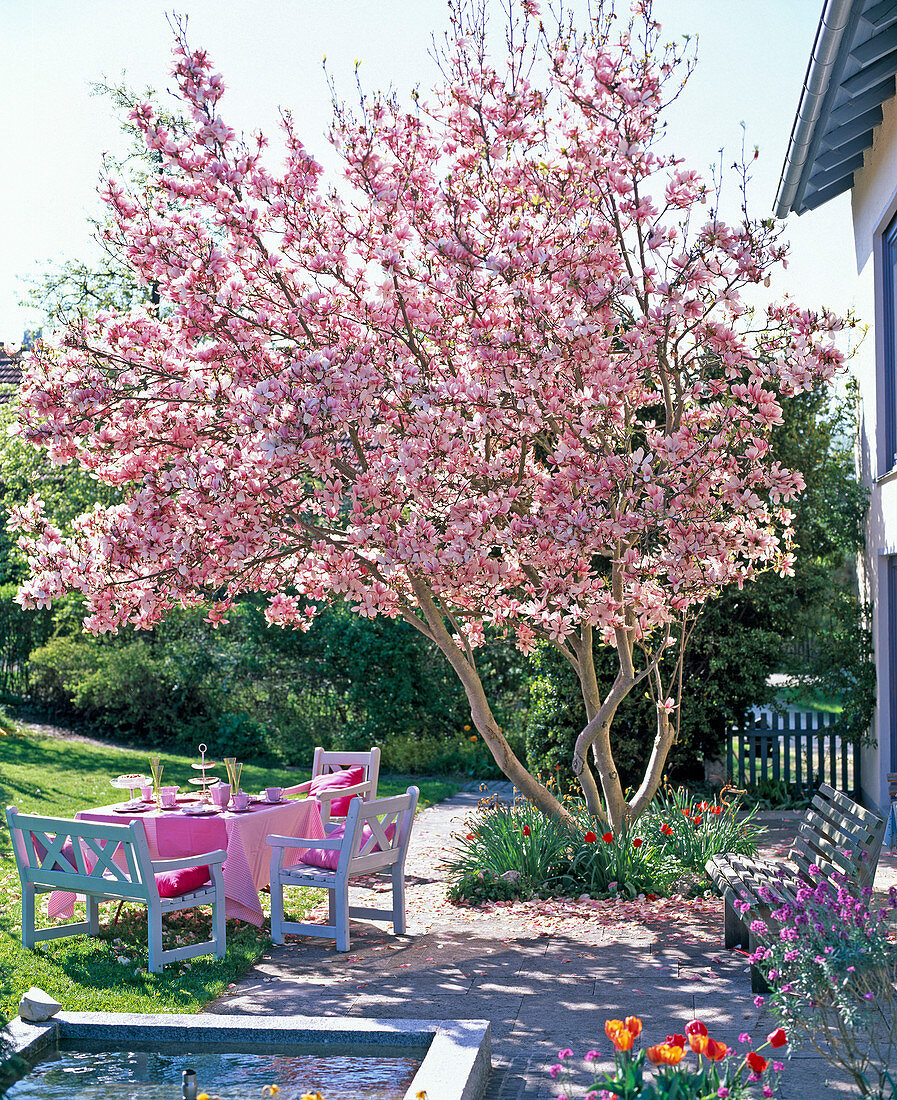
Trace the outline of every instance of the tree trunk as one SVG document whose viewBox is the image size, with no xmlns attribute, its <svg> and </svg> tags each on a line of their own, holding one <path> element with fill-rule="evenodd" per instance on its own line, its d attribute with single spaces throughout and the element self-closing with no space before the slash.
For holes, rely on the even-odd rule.
<svg viewBox="0 0 897 1100">
<path fill-rule="evenodd" d="M 549 790 L 535 779 L 515 755 L 491 711 L 481 680 L 473 662 L 456 643 L 446 627 L 429 589 L 423 581 L 413 579 L 412 586 L 428 627 L 427 634 L 446 656 L 462 683 L 470 705 L 473 724 L 482 737 L 502 772 L 526 798 L 533 802 L 543 814 L 561 819 L 571 826 L 575 826 L 574 818 Z"/>
</svg>

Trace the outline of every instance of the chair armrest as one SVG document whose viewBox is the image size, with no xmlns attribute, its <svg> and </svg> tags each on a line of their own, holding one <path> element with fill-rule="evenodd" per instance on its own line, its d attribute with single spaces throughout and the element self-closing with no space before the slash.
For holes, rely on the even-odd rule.
<svg viewBox="0 0 897 1100">
<path fill-rule="evenodd" d="M 312 780 L 310 780 L 300 784 L 284 788 L 283 795 L 292 795 L 306 793 L 310 790 Z"/>
<path fill-rule="evenodd" d="M 365 793 L 371 789 L 371 784 L 369 780 L 355 786 L 319 792 L 315 797 L 320 802 L 329 804 L 332 800 L 348 797 L 353 797 L 359 794 Z"/>
<path fill-rule="evenodd" d="M 283 848 L 316 848 L 332 850 L 339 850 L 342 845 L 342 839 L 335 841 L 329 841 L 324 839 L 295 837 L 288 837 L 276 835 L 270 835 L 265 838 L 268 845 L 272 847 Z"/>
<path fill-rule="evenodd" d="M 219 849 L 213 852 L 170 859 L 160 859 L 150 860 L 154 872 L 163 872 L 189 868 L 195 866 L 223 864 L 227 857 L 227 851 Z"/>
</svg>

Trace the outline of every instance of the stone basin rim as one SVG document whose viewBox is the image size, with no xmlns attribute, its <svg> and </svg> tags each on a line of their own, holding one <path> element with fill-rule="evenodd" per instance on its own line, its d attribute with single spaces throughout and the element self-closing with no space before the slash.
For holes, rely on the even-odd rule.
<svg viewBox="0 0 897 1100">
<path fill-rule="evenodd" d="M 12 1053 L 33 1062 L 59 1042 L 111 1043 L 128 1042 L 243 1044 L 255 1041 L 269 1047 L 311 1044 L 324 1047 L 352 1045 L 365 1052 L 389 1054 L 390 1048 L 419 1048 L 425 1055 L 404 1099 L 413 1100 L 420 1091 L 426 1091 L 428 1100 L 481 1100 L 491 1069 L 491 1026 L 486 1020 L 375 1019 L 289 1015 L 61 1012 L 46 1022 L 32 1023 L 17 1017 L 8 1024 L 7 1033 L 12 1042 Z"/>
</svg>

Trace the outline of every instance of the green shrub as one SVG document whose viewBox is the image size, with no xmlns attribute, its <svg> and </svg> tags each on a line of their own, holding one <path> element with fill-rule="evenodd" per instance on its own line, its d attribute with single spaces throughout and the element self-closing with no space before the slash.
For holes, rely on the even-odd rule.
<svg viewBox="0 0 897 1100">
<path fill-rule="evenodd" d="M 728 802 L 721 799 L 715 802 L 698 801 L 683 787 L 674 788 L 667 786 L 653 801 L 638 825 L 653 851 L 672 857 L 688 870 L 703 873 L 706 862 L 715 855 L 730 852 L 748 855 L 756 855 L 759 829 L 752 821 L 756 807 L 745 817 L 738 819 L 741 804 L 738 799 Z"/>
<path fill-rule="evenodd" d="M 554 891 L 568 895 L 587 893 L 593 896 L 622 896 L 635 897 L 641 893 L 666 893 L 669 884 L 681 874 L 680 865 L 646 841 L 639 824 L 622 830 L 617 835 L 607 832 L 599 834 L 592 828 L 585 831 L 566 871 L 550 883 Z"/>
<path fill-rule="evenodd" d="M 458 838 L 457 850 L 446 864 L 454 881 L 449 895 L 475 900 L 461 891 L 461 883 L 476 883 L 476 898 L 492 897 L 496 899 L 507 896 L 507 881 L 501 877 L 512 872 L 516 896 L 525 897 L 544 887 L 566 869 L 579 842 L 579 833 L 557 818 L 547 818 L 529 801 L 519 798 L 510 806 L 490 799 L 482 803 L 469 827 L 469 831 Z M 495 893 L 489 893 L 489 885 L 498 883 Z"/>
</svg>

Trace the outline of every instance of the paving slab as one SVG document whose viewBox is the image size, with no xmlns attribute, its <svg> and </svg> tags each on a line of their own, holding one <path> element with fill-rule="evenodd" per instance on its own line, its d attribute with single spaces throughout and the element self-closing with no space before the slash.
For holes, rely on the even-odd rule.
<svg viewBox="0 0 897 1100">
<path fill-rule="evenodd" d="M 443 862 L 484 793 L 509 798 L 510 785 L 490 784 L 487 791 L 469 790 L 418 814 L 407 863 L 407 935 L 393 936 L 384 922 L 353 922 L 351 951 L 340 955 L 330 941 L 302 938 L 269 950 L 256 966 L 206 1010 L 218 1013 L 315 1013 L 340 1018 L 489 1019 L 493 1028 L 493 1071 L 484 1100 L 550 1100 L 562 1093 L 562 1084 L 547 1074 L 560 1048 L 575 1050 L 574 1080 L 582 1094 L 590 1080 L 581 1056 L 593 1048 L 609 1059 L 599 1065 L 610 1069 L 610 1048 L 603 1031 L 605 1019 L 633 1014 L 642 1017 L 648 1042 L 678 1030 L 698 1015 L 717 1037 L 735 1047 L 744 1030 L 762 1038 L 776 1026 L 767 1009 L 755 1006 L 745 957 L 722 947 L 722 902 L 714 897 L 683 904 L 659 902 L 650 914 L 619 904 L 568 900 L 550 903 L 518 903 L 473 909 L 453 906 L 446 901 Z M 817 1054 L 798 1051 L 787 1060 L 780 1084 L 782 1100 L 828 1100 L 856 1095 L 849 1083 L 831 1083 L 832 1072 Z M 776 859 L 786 855 L 800 818 L 796 813 L 761 814 L 763 853 Z M 897 857 L 886 852 L 875 887 L 897 884 Z M 377 905 L 380 884 L 373 881 L 351 891 L 358 904 Z M 326 906 L 308 919 L 326 921 Z"/>
</svg>

